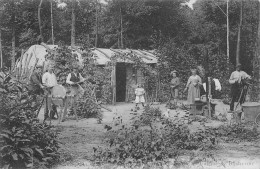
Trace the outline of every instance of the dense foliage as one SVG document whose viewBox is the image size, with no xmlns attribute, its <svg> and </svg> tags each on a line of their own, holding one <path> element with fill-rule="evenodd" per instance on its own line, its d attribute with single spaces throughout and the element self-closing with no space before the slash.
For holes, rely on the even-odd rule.
<svg viewBox="0 0 260 169">
<path fill-rule="evenodd" d="M 204 67 L 207 75 L 217 78 L 219 78 L 224 87 L 222 92 L 218 97 L 225 97 L 229 94 L 228 90 L 229 86 L 227 82 L 228 77 L 233 68 L 231 65 L 235 63 L 237 43 L 238 27 L 240 12 L 240 0 L 229 0 L 229 32 L 230 52 L 229 65 L 227 60 L 226 33 L 227 28 L 225 12 L 226 6 L 226 1 L 197 0 L 193 5 L 193 9 L 188 7 L 185 0 L 176 0 L 172 1 L 164 0 L 157 0 L 153 1 L 147 0 L 134 1 L 124 0 L 108 0 L 104 2 L 92 0 L 88 1 L 82 0 L 77 0 L 74 7 L 76 19 L 75 27 L 76 29 L 76 45 L 86 48 L 90 47 L 117 48 L 150 49 L 156 49 L 160 55 L 159 64 L 161 85 L 160 86 L 160 98 L 165 101 L 165 96 L 168 92 L 169 88 L 168 84 L 170 79 L 169 74 L 174 68 L 178 71 L 183 83 L 185 83 L 189 75 L 189 71 L 192 67 L 200 65 Z M 11 41 L 15 42 L 15 51 L 16 57 L 20 56 L 21 49 L 25 49 L 36 43 L 39 33 L 37 10 L 39 4 L 39 0 L 35 1 L 17 0 L 12 1 L 6 0 L 1 0 L 1 20 L 0 27 L 2 31 L 2 40 L 4 63 L 6 65 L 10 65 L 11 47 Z M 259 1 L 253 0 L 249 0 L 242 3 L 243 9 L 243 22 L 241 32 L 240 55 L 240 60 L 243 68 L 251 75 L 253 70 L 253 62 L 255 54 L 257 36 L 258 20 L 258 11 Z M 72 2 L 67 0 L 61 1 L 52 1 L 55 44 L 59 42 L 66 45 L 70 45 L 71 38 L 71 20 Z M 43 38 L 44 42 L 51 44 L 51 20 L 50 1 L 43 1 L 41 11 Z"/>
<path fill-rule="evenodd" d="M 0 108 L 1 112 L 0 114 L 1 118 L 0 123 L 1 127 L 0 142 L 0 162 L 1 160 L 0 166 L 6 168 L 25 168 L 29 167 L 36 168 L 45 168 L 50 166 L 59 159 L 58 148 L 59 150 L 59 143 L 57 140 L 57 133 L 54 127 L 45 123 L 40 123 L 38 118 L 35 118 L 39 108 L 39 104 L 32 104 L 34 99 L 32 95 L 28 95 L 27 85 L 22 84 L 14 79 L 6 77 L 5 80 L 0 82 Z"/>
</svg>

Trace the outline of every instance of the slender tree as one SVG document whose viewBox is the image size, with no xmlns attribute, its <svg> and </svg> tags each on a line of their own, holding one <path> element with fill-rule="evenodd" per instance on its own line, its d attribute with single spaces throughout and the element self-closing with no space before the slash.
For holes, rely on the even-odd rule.
<svg viewBox="0 0 260 169">
<path fill-rule="evenodd" d="M 0 30 L 0 54 L 1 64 L 0 62 L 1 69 L 3 66 L 3 62 L 2 49 L 2 44 L 1 31 L 1 27 Z"/>
<path fill-rule="evenodd" d="M 75 46 L 75 35 L 76 37 L 75 32 L 76 34 L 75 29 L 75 24 L 76 20 L 75 15 L 75 0 L 72 0 L 72 11 L 71 16 L 72 20 L 71 27 L 71 46 Z"/>
<path fill-rule="evenodd" d="M 40 36 L 41 40 L 43 40 L 43 34 L 42 27 L 41 14 L 41 9 L 43 0 L 40 0 L 40 2 L 38 6 L 38 22 L 39 26 Z"/>
<path fill-rule="evenodd" d="M 99 12 L 99 7 L 98 0 L 96 0 L 96 25 L 95 40 L 95 47 L 99 46 L 98 45 L 98 34 L 99 20 L 99 16 L 98 18 Z"/>
<path fill-rule="evenodd" d="M 12 46 L 12 52 L 11 65 L 11 69 L 13 69 L 15 65 L 15 60 L 16 50 L 15 46 L 17 45 L 15 44 L 16 38 L 16 17 L 15 10 L 16 12 L 15 8 L 15 4 L 14 0 L 12 2 L 12 10 L 13 8 L 12 15 L 12 20 L 11 18 L 12 22 L 12 38 L 11 42 Z"/>
<path fill-rule="evenodd" d="M 243 1 L 241 1 L 240 4 L 240 18 L 238 30 L 237 44 L 236 55 L 236 63 L 237 65 L 240 61 L 240 48 L 241 34 L 243 19 Z"/>
<path fill-rule="evenodd" d="M 121 48 L 123 49 L 124 48 L 123 41 L 123 20 L 122 13 L 122 9 L 120 6 L 120 30 L 121 44 Z"/>
<path fill-rule="evenodd" d="M 258 93 L 255 99 L 259 100 L 260 96 L 259 89 L 260 91 L 260 5 L 258 2 L 258 26 L 257 35 L 256 46 L 255 57 L 255 61 L 253 65 L 254 69 L 254 77 L 256 80 L 257 84 L 256 88 L 255 93 Z"/>
<path fill-rule="evenodd" d="M 54 46 L 54 34 L 53 21 L 53 9 L 52 0 L 50 0 L 51 4 L 51 23 L 52 37 L 52 43 Z"/>
</svg>

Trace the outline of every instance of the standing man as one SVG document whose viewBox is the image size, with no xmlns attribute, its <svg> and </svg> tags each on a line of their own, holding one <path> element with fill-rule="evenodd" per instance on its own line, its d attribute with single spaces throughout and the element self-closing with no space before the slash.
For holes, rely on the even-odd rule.
<svg viewBox="0 0 260 169">
<path fill-rule="evenodd" d="M 53 87 L 57 85 L 57 80 L 55 75 L 53 71 L 54 70 L 53 66 L 50 65 L 48 68 L 48 71 L 43 74 L 42 79 L 43 86 L 46 88 L 46 101 L 45 108 L 44 119 L 48 118 L 49 116 L 49 112 L 51 109 L 51 91 Z M 52 117 L 50 118 L 54 118 L 54 114 L 50 115 Z"/>
<path fill-rule="evenodd" d="M 30 78 L 30 94 L 35 94 L 34 97 L 36 97 L 36 95 L 40 95 L 44 94 L 43 86 L 44 87 L 42 84 L 42 76 L 41 71 L 42 73 L 42 67 L 41 65 L 37 65 L 36 68 L 32 74 Z"/>
<path fill-rule="evenodd" d="M 236 66 L 236 70 L 233 72 L 232 73 L 230 77 L 229 82 L 231 85 L 231 97 L 230 110 L 231 112 L 234 111 L 234 104 L 239 98 L 242 90 L 245 84 L 243 84 L 243 80 L 247 79 L 251 79 L 251 75 L 250 77 L 246 72 L 242 71 L 241 70 L 241 65 L 239 62 Z M 240 106 L 244 101 L 243 97 L 240 101 Z M 245 94 L 246 93 L 242 94 L 245 95 Z"/>
<path fill-rule="evenodd" d="M 73 65 L 72 72 L 68 74 L 66 81 L 66 83 L 70 85 L 70 94 L 73 98 L 74 110 L 73 110 L 75 114 L 77 120 L 77 110 L 76 101 L 83 96 L 84 92 L 84 90 L 81 86 L 80 84 L 85 80 L 79 72 L 78 70 L 78 66 L 77 65 Z M 67 114 L 67 113 L 66 109 L 62 118 L 62 122 L 64 122 Z"/>
</svg>

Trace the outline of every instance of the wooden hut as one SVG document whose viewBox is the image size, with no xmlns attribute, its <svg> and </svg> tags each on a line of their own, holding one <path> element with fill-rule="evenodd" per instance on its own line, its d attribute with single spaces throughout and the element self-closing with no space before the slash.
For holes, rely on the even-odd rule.
<svg viewBox="0 0 260 169">
<path fill-rule="evenodd" d="M 143 60 L 144 63 L 151 65 L 155 65 L 157 62 L 157 58 L 153 51 L 140 50 L 124 49 L 115 49 L 95 48 L 91 49 L 91 50 L 95 59 L 96 64 L 99 66 L 104 66 L 113 59 L 114 55 L 118 55 L 122 56 L 121 59 L 116 59 L 113 69 L 111 73 L 111 84 L 113 88 L 113 103 L 118 102 L 128 102 L 133 100 L 135 95 L 134 94 L 134 89 L 136 88 L 136 84 L 141 83 L 145 83 L 144 77 L 141 71 L 133 68 L 133 62 L 129 56 L 133 56 L 133 54 L 139 58 Z M 28 79 L 32 73 L 36 65 L 42 65 L 46 71 L 46 69 L 49 63 L 46 59 L 47 51 L 55 48 L 58 45 L 33 45 L 17 60 L 15 71 L 18 76 Z M 78 59 L 81 63 L 83 60 L 81 56 L 82 52 L 76 49 L 77 50 L 72 51 L 78 55 Z"/>
<path fill-rule="evenodd" d="M 112 60 L 111 59 L 115 55 L 121 55 L 120 59 L 117 59 L 112 72 L 111 77 L 111 82 L 113 89 L 113 103 L 118 102 L 128 102 L 133 100 L 135 96 L 134 91 L 135 87 L 136 89 L 136 84 L 140 84 L 138 83 L 144 84 L 145 82 L 144 76 L 140 70 L 138 70 L 134 69 L 133 65 L 133 61 L 127 56 L 135 55 L 140 58 L 144 62 L 147 64 L 151 65 L 155 65 L 157 62 L 157 58 L 153 51 L 140 50 L 124 49 L 114 49 L 96 48 L 91 49 L 96 57 L 96 61 L 97 65 L 104 65 L 108 62 Z"/>
</svg>

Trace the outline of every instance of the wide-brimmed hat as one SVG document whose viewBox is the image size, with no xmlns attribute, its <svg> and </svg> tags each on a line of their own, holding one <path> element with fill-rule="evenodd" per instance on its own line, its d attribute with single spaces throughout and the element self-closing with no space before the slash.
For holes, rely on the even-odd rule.
<svg viewBox="0 0 260 169">
<path fill-rule="evenodd" d="M 170 72 L 172 73 L 170 74 L 177 73 L 177 72 L 178 71 L 174 70 Z"/>
<path fill-rule="evenodd" d="M 36 65 L 36 68 L 43 68 L 43 66 L 41 65 Z"/>
<path fill-rule="evenodd" d="M 241 64 L 239 63 L 235 65 L 237 66 L 235 67 L 241 67 Z"/>
</svg>

